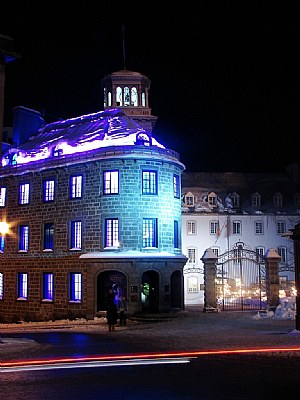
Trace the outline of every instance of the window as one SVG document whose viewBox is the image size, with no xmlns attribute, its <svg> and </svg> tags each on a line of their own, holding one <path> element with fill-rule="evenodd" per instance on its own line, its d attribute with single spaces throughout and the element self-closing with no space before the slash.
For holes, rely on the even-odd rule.
<svg viewBox="0 0 300 400">
<path fill-rule="evenodd" d="M 157 219 L 153 218 L 147 218 L 143 219 L 143 248 L 151 247 L 156 248 L 157 248 Z"/>
<path fill-rule="evenodd" d="M 27 299 L 28 295 L 28 274 L 26 273 L 18 273 L 17 290 L 17 295 L 18 299 Z"/>
<path fill-rule="evenodd" d="M 43 300 L 53 301 L 54 285 L 54 279 L 53 273 L 43 273 L 43 294 L 42 292 Z"/>
<path fill-rule="evenodd" d="M 275 193 L 273 197 L 274 206 L 277 207 L 282 207 L 283 205 L 283 197 L 281 193 Z"/>
<path fill-rule="evenodd" d="M 175 174 L 173 176 L 173 186 L 174 196 L 175 198 L 179 198 L 180 196 L 180 182 L 179 175 Z"/>
<path fill-rule="evenodd" d="M 186 206 L 191 207 L 195 206 L 194 205 L 194 195 L 190 192 L 186 194 L 185 197 L 185 202 Z"/>
<path fill-rule="evenodd" d="M 124 106 L 130 106 L 130 92 L 128 87 L 124 87 Z"/>
<path fill-rule="evenodd" d="M 211 192 L 208 196 L 207 201 L 210 205 L 215 206 L 217 205 L 217 195 L 213 192 Z"/>
<path fill-rule="evenodd" d="M 263 222 L 261 221 L 255 221 L 255 234 L 261 234 L 265 233 L 263 231 Z"/>
<path fill-rule="evenodd" d="M 104 194 L 118 194 L 119 192 L 119 171 L 104 171 L 104 176 L 103 180 L 104 190 L 103 189 Z"/>
<path fill-rule="evenodd" d="M 52 223 L 47 223 L 45 224 L 44 225 L 44 232 L 43 239 L 44 237 L 43 249 L 46 250 L 53 250 L 54 248 L 54 224 Z"/>
<path fill-rule="evenodd" d="M 70 289 L 69 287 L 70 293 L 70 301 L 79 302 L 81 301 L 82 297 L 82 278 L 81 273 L 71 273 L 70 276 Z"/>
<path fill-rule="evenodd" d="M 211 247 L 211 249 L 216 256 L 218 257 L 219 255 L 220 250 L 219 247 Z"/>
<path fill-rule="evenodd" d="M 277 234 L 282 234 L 286 232 L 286 228 L 285 223 L 284 221 L 278 221 L 277 224 Z"/>
<path fill-rule="evenodd" d="M 278 247 L 278 254 L 281 258 L 281 261 L 279 262 L 286 263 L 287 261 L 287 251 L 286 247 L 281 246 L 283 247 Z"/>
<path fill-rule="evenodd" d="M 142 94 L 142 107 L 146 107 L 146 96 L 144 92 Z"/>
<path fill-rule="evenodd" d="M 123 106 L 123 97 L 122 88 L 118 86 L 116 89 L 116 102 L 118 107 L 121 106 Z"/>
<path fill-rule="evenodd" d="M 279 276 L 279 285 L 281 289 L 287 289 L 288 287 L 288 277 L 286 276 Z"/>
<path fill-rule="evenodd" d="M 105 222 L 105 247 L 119 247 L 119 220 L 116 218 L 112 219 L 106 219 Z"/>
<path fill-rule="evenodd" d="M 131 90 L 131 105 L 136 107 L 137 105 L 138 107 L 138 95 L 136 87 L 132 87 Z"/>
<path fill-rule="evenodd" d="M 179 248 L 179 228 L 178 221 L 174 221 L 174 248 Z"/>
<path fill-rule="evenodd" d="M 197 263 L 196 262 L 196 248 L 188 248 L 188 263 L 193 264 Z"/>
<path fill-rule="evenodd" d="M 71 224 L 71 238 L 70 249 L 73 250 L 81 250 L 82 242 L 82 222 L 80 221 L 72 221 Z"/>
<path fill-rule="evenodd" d="M 23 205 L 24 204 L 29 204 L 29 196 L 30 188 L 29 183 L 24 183 L 19 185 L 19 204 Z"/>
<path fill-rule="evenodd" d="M 142 172 L 142 193 L 145 194 L 150 194 L 154 195 L 157 194 L 157 172 L 155 171 L 146 171 L 146 170 Z"/>
<path fill-rule="evenodd" d="M 237 193 L 233 193 L 231 196 L 232 204 L 233 208 L 239 208 L 240 204 L 240 199 L 238 194 Z"/>
<path fill-rule="evenodd" d="M 196 233 L 196 222 L 194 221 L 187 221 L 187 234 L 190 235 L 195 235 Z"/>
<path fill-rule="evenodd" d="M 233 234 L 241 234 L 241 222 L 239 221 L 233 221 Z"/>
<path fill-rule="evenodd" d="M 53 180 L 45 180 L 43 183 L 43 198 L 44 202 L 49 202 L 54 201 L 54 195 L 55 185 L 55 181 Z"/>
<path fill-rule="evenodd" d="M 214 235 L 218 235 L 220 232 L 219 226 L 219 222 L 217 221 L 210 221 L 210 234 Z"/>
<path fill-rule="evenodd" d="M 188 277 L 187 282 L 187 291 L 190 293 L 198 293 L 198 281 L 197 277 Z"/>
<path fill-rule="evenodd" d="M 5 235 L 1 234 L 0 235 L 0 252 L 2 253 L 4 252 L 5 244 Z"/>
<path fill-rule="evenodd" d="M 257 262 L 262 262 L 264 261 L 265 249 L 264 247 L 256 247 L 255 251 L 256 253 Z"/>
<path fill-rule="evenodd" d="M 27 225 L 20 225 L 19 228 L 19 251 L 28 252 L 29 233 L 29 226 Z"/>
<path fill-rule="evenodd" d="M 75 176 L 71 176 L 70 179 L 70 198 L 81 198 L 82 196 L 82 175 L 77 175 Z"/>
<path fill-rule="evenodd" d="M 0 190 L 0 207 L 5 207 L 6 203 L 6 189 L 5 187 L 1 187 Z"/>
<path fill-rule="evenodd" d="M 258 193 L 254 193 L 252 196 L 252 206 L 255 207 L 260 207 L 261 205 L 261 197 Z"/>
<path fill-rule="evenodd" d="M 3 297 L 4 291 L 4 274 L 2 273 L 0 273 L 0 299 L 4 298 Z"/>
</svg>

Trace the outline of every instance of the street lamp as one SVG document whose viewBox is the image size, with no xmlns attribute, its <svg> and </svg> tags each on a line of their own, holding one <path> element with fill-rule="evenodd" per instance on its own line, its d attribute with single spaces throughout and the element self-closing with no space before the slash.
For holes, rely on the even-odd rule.
<svg viewBox="0 0 300 400">
<path fill-rule="evenodd" d="M 4 235 L 8 232 L 9 228 L 9 224 L 8 226 L 7 222 L 3 221 L 0 221 L 0 234 L 2 235 Z"/>
<path fill-rule="evenodd" d="M 296 298 L 296 330 L 300 330 L 300 224 L 297 224 L 294 229 L 290 229 L 292 233 L 290 237 L 294 242 L 294 254 L 295 272 L 295 276 Z"/>
</svg>

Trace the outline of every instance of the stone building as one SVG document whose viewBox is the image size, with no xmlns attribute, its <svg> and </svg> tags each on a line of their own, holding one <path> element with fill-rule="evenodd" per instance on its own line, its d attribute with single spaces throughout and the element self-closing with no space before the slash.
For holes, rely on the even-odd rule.
<svg viewBox="0 0 300 400">
<path fill-rule="evenodd" d="M 18 120 L 16 124 L 19 128 L 14 138 L 15 144 L 3 153 L 0 175 L 0 289 L 0 321 L 35 320 L 46 320 L 77 317 L 92 318 L 105 309 L 109 291 L 127 296 L 129 313 L 168 311 L 173 308 L 180 309 L 184 306 L 182 271 L 187 259 L 181 252 L 181 177 L 184 167 L 177 153 L 164 147 L 152 136 L 150 128 L 154 118 L 150 115 L 151 122 L 145 129 L 125 113 L 126 104 L 120 103 L 118 108 L 106 107 L 104 111 L 44 125 L 41 116 L 37 115 L 36 129 L 32 131 Z M 147 79 L 140 85 L 141 74 L 130 73 L 137 78 L 109 95 L 113 97 L 120 94 L 138 95 L 133 104 L 145 111 L 142 124 L 149 113 L 148 91 L 144 91 Z M 19 119 L 26 121 L 23 117 L 36 112 L 21 107 L 14 112 Z"/>
</svg>

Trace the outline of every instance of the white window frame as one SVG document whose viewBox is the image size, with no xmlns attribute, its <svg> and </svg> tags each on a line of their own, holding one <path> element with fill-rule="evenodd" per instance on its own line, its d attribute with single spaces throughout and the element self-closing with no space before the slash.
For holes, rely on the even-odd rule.
<svg viewBox="0 0 300 400">
<path fill-rule="evenodd" d="M 28 183 L 21 183 L 19 186 L 19 205 L 22 205 L 29 204 L 30 190 L 30 184 Z"/>
<path fill-rule="evenodd" d="M 43 181 L 43 201 L 45 202 L 49 202 L 54 201 L 55 189 L 55 180 L 53 179 L 48 179 Z"/>
<path fill-rule="evenodd" d="M 20 300 L 27 300 L 28 296 L 28 275 L 29 274 L 20 272 L 18 273 L 17 286 L 17 299 Z"/>
<path fill-rule="evenodd" d="M 287 263 L 287 247 L 283 246 L 279 246 L 277 249 L 278 254 L 281 258 L 280 263 Z"/>
<path fill-rule="evenodd" d="M 255 234 L 260 235 L 264 234 L 264 226 L 263 221 L 259 220 L 260 221 L 255 221 Z"/>
<path fill-rule="evenodd" d="M 43 273 L 42 279 L 43 277 L 42 290 L 42 300 L 45 301 L 53 301 L 54 297 L 54 274 L 52 273 Z"/>
<path fill-rule="evenodd" d="M 27 225 L 19 225 L 19 252 L 28 252 L 29 246 L 29 226 Z"/>
<path fill-rule="evenodd" d="M 83 179 L 83 176 L 81 175 L 72 175 L 70 178 L 70 197 L 71 199 L 82 198 Z"/>
<path fill-rule="evenodd" d="M 235 220 L 232 223 L 232 234 L 235 235 L 241 235 L 242 233 L 242 225 L 241 221 Z"/>
<path fill-rule="evenodd" d="M 282 221 L 277 221 L 277 233 L 278 235 L 282 235 L 282 234 L 286 233 L 286 225 L 285 221 L 284 221 L 280 220 Z"/>
<path fill-rule="evenodd" d="M 80 273 L 70 273 L 69 290 L 69 297 L 70 297 L 69 301 L 72 302 L 80 303 L 82 300 L 82 274 Z"/>
<path fill-rule="evenodd" d="M 4 292 L 4 275 L 1 271 L 0 274 L 0 300 L 4 299 L 3 298 Z"/>
<path fill-rule="evenodd" d="M 192 220 L 188 220 L 187 223 L 187 235 L 196 235 L 196 221 Z"/>
<path fill-rule="evenodd" d="M 6 203 L 6 187 L 0 187 L 0 207 L 5 207 Z"/>
<path fill-rule="evenodd" d="M 219 226 L 219 221 L 210 221 L 210 233 L 211 235 L 215 235 L 219 234 L 220 231 Z"/>
<path fill-rule="evenodd" d="M 70 226 L 70 250 L 81 250 L 82 248 L 82 221 L 78 220 L 74 220 L 76 221 L 71 221 Z"/>
<path fill-rule="evenodd" d="M 104 247 L 106 248 L 113 247 L 119 247 L 120 244 L 119 239 L 119 219 L 117 218 L 106 218 L 105 221 L 105 243 Z"/>
<path fill-rule="evenodd" d="M 187 249 L 188 263 L 191 264 L 196 264 L 196 248 L 194 247 L 190 247 L 188 248 Z"/>
<path fill-rule="evenodd" d="M 111 170 L 109 171 L 104 171 L 103 174 L 103 191 L 104 195 L 118 194 L 119 192 L 119 171 L 117 170 Z"/>
<path fill-rule="evenodd" d="M 199 291 L 199 287 L 198 278 L 195 276 L 189 276 L 191 277 L 187 277 L 187 292 L 190 293 L 198 293 Z"/>
</svg>

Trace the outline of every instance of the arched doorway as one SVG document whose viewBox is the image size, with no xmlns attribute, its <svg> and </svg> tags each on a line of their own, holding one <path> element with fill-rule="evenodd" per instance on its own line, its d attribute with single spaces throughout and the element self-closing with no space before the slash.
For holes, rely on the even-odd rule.
<svg viewBox="0 0 300 400">
<path fill-rule="evenodd" d="M 171 276 L 171 308 L 177 308 L 181 309 L 183 304 L 182 297 L 182 292 L 183 288 L 182 283 L 182 275 L 180 271 L 179 270 L 174 272 L 173 272 Z"/>
<path fill-rule="evenodd" d="M 154 313 L 159 312 L 159 276 L 156 271 L 150 270 L 152 271 L 147 271 L 143 273 L 142 278 L 142 287 L 141 294 L 142 312 L 149 312 Z"/>
<path fill-rule="evenodd" d="M 105 311 L 107 308 L 108 295 L 110 290 L 113 290 L 114 293 L 119 295 L 123 294 L 127 299 L 127 280 L 126 276 L 122 272 L 115 270 L 110 270 L 106 271 L 100 272 L 97 278 L 97 311 Z"/>
</svg>

